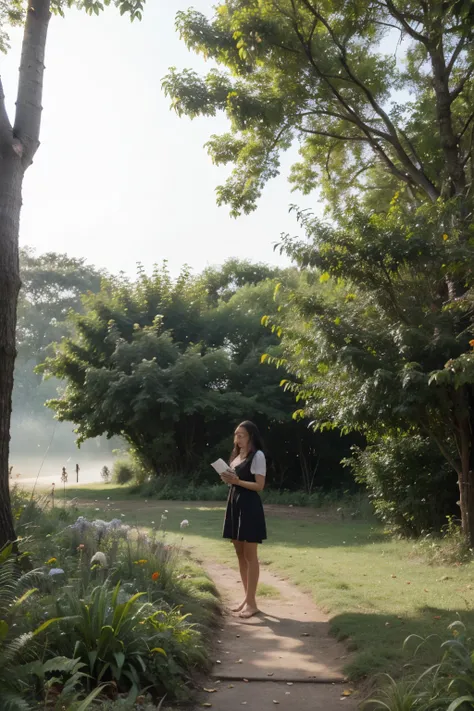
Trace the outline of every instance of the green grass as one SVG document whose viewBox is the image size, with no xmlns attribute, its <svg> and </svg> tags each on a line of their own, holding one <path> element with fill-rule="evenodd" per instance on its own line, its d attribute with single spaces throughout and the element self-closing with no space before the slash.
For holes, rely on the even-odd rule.
<svg viewBox="0 0 474 711">
<path fill-rule="evenodd" d="M 258 587 L 257 592 L 258 597 L 262 597 L 268 599 L 277 599 L 281 597 L 279 590 L 275 587 L 265 583 L 259 583 Z"/>
<path fill-rule="evenodd" d="M 432 566 L 422 557 L 413 542 L 392 540 L 376 525 L 363 522 L 319 519 L 316 512 L 304 519 L 287 518 L 283 515 L 267 515 L 269 540 L 260 549 L 261 561 L 310 593 L 318 605 L 330 614 L 333 634 L 346 641 L 352 653 L 345 670 L 355 679 L 383 671 L 397 672 L 412 657 L 402 652 L 403 641 L 410 633 L 425 636 L 432 634 L 444 635 L 447 625 L 459 615 L 469 628 L 474 629 L 474 600 L 473 565 Z M 169 511 L 163 524 L 170 540 L 177 540 L 192 551 L 197 560 L 207 558 L 236 567 L 232 546 L 221 538 L 224 505 L 219 503 L 158 502 L 129 497 L 126 489 L 108 484 L 68 491 L 70 495 L 96 500 L 103 516 L 104 508 L 101 502 L 109 497 L 112 502 L 110 515 L 123 516 L 127 522 L 143 526 L 159 526 L 163 510 Z M 439 658 L 435 652 L 439 644 L 435 639 L 431 651 L 427 648 L 424 656 L 427 661 Z M 180 521 L 188 518 L 190 526 L 181 532 Z"/>
</svg>

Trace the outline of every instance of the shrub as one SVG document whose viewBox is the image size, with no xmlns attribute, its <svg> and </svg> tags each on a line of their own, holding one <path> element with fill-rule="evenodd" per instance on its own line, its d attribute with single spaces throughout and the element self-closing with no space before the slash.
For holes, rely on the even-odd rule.
<svg viewBox="0 0 474 711">
<path fill-rule="evenodd" d="M 18 529 L 25 535 L 19 546 L 28 549 L 28 558 L 0 552 L 0 694 L 2 711 L 29 711 L 37 707 L 81 711 L 107 699 L 118 691 L 129 693 L 128 700 L 122 699 L 124 708 L 134 708 L 135 697 L 148 688 L 156 701 L 165 694 L 169 700 L 187 701 L 192 691 L 195 670 L 206 671 L 209 666 L 205 643 L 209 642 L 220 608 L 211 582 L 186 562 L 183 575 L 183 552 L 166 544 L 159 531 L 150 536 L 118 519 L 89 521 L 71 508 L 51 508 L 49 499 L 31 500 L 18 490 L 12 490 L 12 499 Z M 23 560 L 40 565 L 35 571 L 22 572 Z M 106 687 L 97 687 L 89 698 L 85 698 L 90 688 L 107 681 Z M 109 705 L 120 709 L 122 701 Z"/>
<path fill-rule="evenodd" d="M 364 451 L 356 449 L 354 457 L 345 463 L 353 468 L 356 480 L 368 488 L 377 516 L 394 531 L 406 536 L 419 536 L 432 531 L 440 531 L 446 522 L 447 516 L 455 514 L 457 495 L 456 477 L 447 463 L 430 440 L 419 436 L 403 436 L 399 437 L 387 436 L 377 444 L 367 447 Z"/>
<path fill-rule="evenodd" d="M 113 479 L 114 483 L 121 485 L 127 484 L 134 480 L 135 476 L 135 469 L 133 463 L 127 460 L 117 460 L 113 466 Z"/>
<path fill-rule="evenodd" d="M 379 691 L 374 698 L 365 702 L 361 708 L 372 708 L 389 711 L 467 711 L 474 708 L 474 644 L 472 638 L 468 636 L 466 628 L 461 621 L 456 621 L 448 627 L 451 634 L 450 638 L 442 643 L 440 650 L 441 658 L 439 663 L 431 666 L 416 678 L 396 680 L 388 675 L 383 675 L 387 682 Z M 411 642 L 415 642 L 417 655 L 429 639 L 423 639 L 416 635 L 411 635 L 405 642 L 405 646 Z"/>
</svg>

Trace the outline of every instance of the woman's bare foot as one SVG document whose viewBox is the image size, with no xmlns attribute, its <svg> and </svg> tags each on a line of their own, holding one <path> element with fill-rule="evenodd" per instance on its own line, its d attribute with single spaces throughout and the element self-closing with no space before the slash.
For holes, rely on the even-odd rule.
<svg viewBox="0 0 474 711">
<path fill-rule="evenodd" d="M 239 617 L 243 618 L 244 619 L 248 619 L 257 614 L 258 614 L 259 611 L 257 607 L 250 606 L 246 604 L 243 608 L 239 615 Z"/>
<path fill-rule="evenodd" d="M 230 608 L 232 612 L 240 612 L 245 608 L 246 604 L 247 604 L 245 600 L 239 605 L 238 606 L 234 606 Z"/>
</svg>

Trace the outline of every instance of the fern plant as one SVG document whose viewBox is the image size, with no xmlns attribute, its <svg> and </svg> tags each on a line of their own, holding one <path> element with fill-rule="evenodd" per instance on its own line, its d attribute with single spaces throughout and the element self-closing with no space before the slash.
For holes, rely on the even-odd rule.
<svg viewBox="0 0 474 711">
<path fill-rule="evenodd" d="M 35 644 L 36 638 L 56 621 L 52 618 L 33 630 L 28 630 L 24 622 L 24 609 L 30 598 L 39 591 L 33 586 L 42 576 L 40 569 L 22 573 L 19 556 L 13 555 L 13 546 L 9 545 L 0 550 L 0 697 L 2 701 L 2 711 L 26 711 L 29 707 L 25 699 L 31 690 L 32 681 L 24 667 L 24 662 L 34 659 L 36 648 Z"/>
</svg>

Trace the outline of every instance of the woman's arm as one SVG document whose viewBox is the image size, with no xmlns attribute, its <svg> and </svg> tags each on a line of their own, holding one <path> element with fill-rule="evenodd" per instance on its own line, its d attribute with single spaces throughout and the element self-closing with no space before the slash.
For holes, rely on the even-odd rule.
<svg viewBox="0 0 474 711">
<path fill-rule="evenodd" d="M 263 490 L 265 485 L 265 476 L 259 475 L 254 475 L 256 482 L 251 482 L 240 480 L 237 475 L 233 472 L 229 471 L 222 474 L 221 479 L 226 483 L 231 484 L 245 488 L 249 490 L 258 492 Z"/>
</svg>

